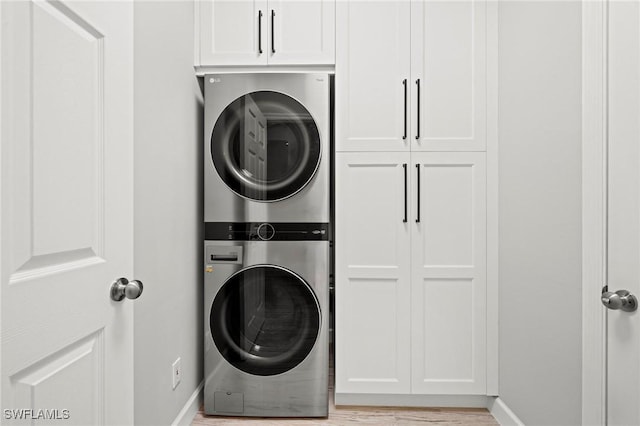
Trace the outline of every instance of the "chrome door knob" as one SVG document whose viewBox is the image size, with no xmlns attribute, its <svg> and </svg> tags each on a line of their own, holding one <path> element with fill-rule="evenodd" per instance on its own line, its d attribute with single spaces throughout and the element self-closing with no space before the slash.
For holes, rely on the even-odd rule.
<svg viewBox="0 0 640 426">
<path fill-rule="evenodd" d="M 609 309 L 614 310 L 621 310 L 627 312 L 632 312 L 636 310 L 638 306 L 637 298 L 627 290 L 619 290 L 615 292 L 603 291 L 601 298 L 602 304 Z"/>
<path fill-rule="evenodd" d="M 137 299 L 141 295 L 143 290 L 143 286 L 142 282 L 137 280 L 129 281 L 125 278 L 120 278 L 112 284 L 110 291 L 111 299 L 118 302 L 123 300 L 125 297 L 129 299 Z"/>
</svg>

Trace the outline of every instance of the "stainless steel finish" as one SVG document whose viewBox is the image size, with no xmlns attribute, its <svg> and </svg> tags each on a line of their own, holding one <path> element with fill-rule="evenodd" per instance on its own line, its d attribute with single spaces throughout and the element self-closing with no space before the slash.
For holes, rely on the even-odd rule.
<svg viewBox="0 0 640 426">
<path fill-rule="evenodd" d="M 130 281 L 125 278 L 120 278 L 111 285 L 110 291 L 110 295 L 112 300 L 117 302 L 122 301 L 125 297 L 129 299 L 137 299 L 142 294 L 143 290 L 143 285 L 141 281 L 136 280 Z"/>
<path fill-rule="evenodd" d="M 615 292 L 608 291 L 606 286 L 603 290 L 601 297 L 602 304 L 609 309 L 614 310 L 621 310 L 627 312 L 633 312 L 637 310 L 638 304 L 637 298 L 627 290 L 619 290 Z"/>
<path fill-rule="evenodd" d="M 330 195 L 329 176 L 330 141 L 329 118 L 330 114 L 329 101 L 329 75 L 320 73 L 294 74 L 262 73 L 264 74 L 225 74 L 209 75 L 205 78 L 204 181 L 205 194 L 204 199 L 204 222 L 330 222 L 329 206 Z M 229 188 L 218 174 L 211 159 L 211 137 L 214 125 L 225 108 L 235 100 L 244 95 L 256 91 L 273 91 L 282 93 L 293 98 L 305 107 L 313 118 L 318 129 L 321 143 L 320 161 L 313 176 L 301 190 L 289 197 L 275 202 L 261 202 L 242 197 Z"/>
<path fill-rule="evenodd" d="M 329 241 L 205 241 L 205 253 L 235 251 L 238 247 L 242 247 L 243 256 L 241 264 L 220 262 L 212 262 L 205 258 L 205 269 L 212 267 L 204 277 L 204 328 L 205 332 L 204 347 L 205 386 L 204 393 L 205 413 L 217 415 L 279 417 L 325 417 L 328 413 L 329 313 Z M 321 311 L 320 330 L 313 349 L 301 363 L 285 373 L 269 376 L 252 375 L 241 371 L 224 359 L 212 339 L 210 327 L 210 310 L 216 295 L 231 276 L 256 265 L 271 265 L 292 271 L 306 282 L 313 291 Z"/>
</svg>

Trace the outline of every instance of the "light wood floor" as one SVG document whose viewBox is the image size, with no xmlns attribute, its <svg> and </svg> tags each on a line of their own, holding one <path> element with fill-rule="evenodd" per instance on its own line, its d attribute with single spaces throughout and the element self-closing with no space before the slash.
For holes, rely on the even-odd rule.
<svg viewBox="0 0 640 426">
<path fill-rule="evenodd" d="M 465 425 L 490 426 L 499 425 L 486 409 L 422 408 L 369 407 L 340 407 L 330 406 L 328 419 L 313 419 L 251 418 L 204 416 L 200 410 L 192 422 L 192 426 L 222 425 L 235 426 L 255 425 L 270 426 L 328 425 L 349 425 L 353 424 L 374 425 L 408 425 L 426 423 L 436 423 L 440 425 Z"/>
<path fill-rule="evenodd" d="M 273 426 L 324 425 L 349 425 L 353 424 L 372 425 L 407 425 L 425 423 L 436 423 L 440 425 L 461 425 L 494 426 L 499 425 L 494 417 L 485 409 L 459 408 L 411 408 L 389 407 L 358 407 L 344 406 L 336 407 L 333 398 L 333 369 L 331 365 L 329 381 L 329 415 L 327 419 L 319 418 L 253 418 L 231 417 L 207 416 L 203 414 L 202 407 L 195 417 L 191 425 L 196 426 L 221 425 L 236 426 L 246 426 L 250 425 Z"/>
</svg>

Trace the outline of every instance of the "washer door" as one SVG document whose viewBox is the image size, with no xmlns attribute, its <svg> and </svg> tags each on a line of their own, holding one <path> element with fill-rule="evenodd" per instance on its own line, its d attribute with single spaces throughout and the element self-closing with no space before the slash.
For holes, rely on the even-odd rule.
<svg viewBox="0 0 640 426">
<path fill-rule="evenodd" d="M 216 170 L 225 183 L 238 195 L 258 201 L 277 201 L 291 196 L 301 190 L 313 177 L 319 165 L 321 149 L 320 136 L 316 124 L 308 110 L 296 100 L 282 93 L 270 91 L 257 91 L 245 95 L 235 100 L 224 109 L 214 127 L 211 139 L 211 155 Z"/>
<path fill-rule="evenodd" d="M 215 344 L 224 358 L 238 369 L 253 375 L 269 376 L 283 373 L 292 369 L 302 362 L 312 350 L 320 330 L 321 316 L 319 305 L 312 289 L 302 278 L 291 271 L 281 267 L 269 265 L 258 265 L 241 270 L 230 277 L 217 294 L 212 305 L 210 315 L 210 329 Z"/>
</svg>

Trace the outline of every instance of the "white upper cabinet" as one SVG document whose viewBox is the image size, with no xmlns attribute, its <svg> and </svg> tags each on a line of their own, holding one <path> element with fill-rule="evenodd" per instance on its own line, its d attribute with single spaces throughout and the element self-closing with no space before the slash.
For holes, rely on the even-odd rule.
<svg viewBox="0 0 640 426">
<path fill-rule="evenodd" d="M 268 56 L 268 63 L 273 64 L 314 64 L 327 65 L 335 63 L 335 1 L 331 0 L 306 1 L 294 0 L 269 0 L 269 28 L 272 29 L 268 38 L 270 42 Z"/>
<path fill-rule="evenodd" d="M 486 147 L 486 103 L 487 99 L 486 44 L 486 3 L 482 1 L 428 1 L 411 2 L 411 32 L 412 36 L 411 77 L 415 99 L 412 105 L 413 126 L 412 131 L 412 150 L 457 151 L 483 151 Z"/>
<path fill-rule="evenodd" d="M 200 49 L 200 65 L 267 65 L 267 29 L 267 0 L 238 0 L 228 1 L 210 0 L 196 3 L 199 7 Z"/>
<path fill-rule="evenodd" d="M 487 101 L 486 42 L 486 0 L 410 1 L 339 2 L 337 13 L 336 90 L 336 150 L 341 151 L 484 151 L 486 147 L 486 105 Z"/>
<path fill-rule="evenodd" d="M 409 149 L 409 140 L 410 70 L 410 3 L 406 1 L 339 1 L 337 5 L 336 66 L 336 112 L 335 116 L 336 136 L 336 150 L 341 151 L 405 151 Z"/>
<path fill-rule="evenodd" d="M 335 0 L 311 0 L 307 1 L 293 0 L 209 0 L 198 2 L 196 10 L 199 27 L 199 66 L 288 65 L 329 65 L 335 63 Z"/>
</svg>

